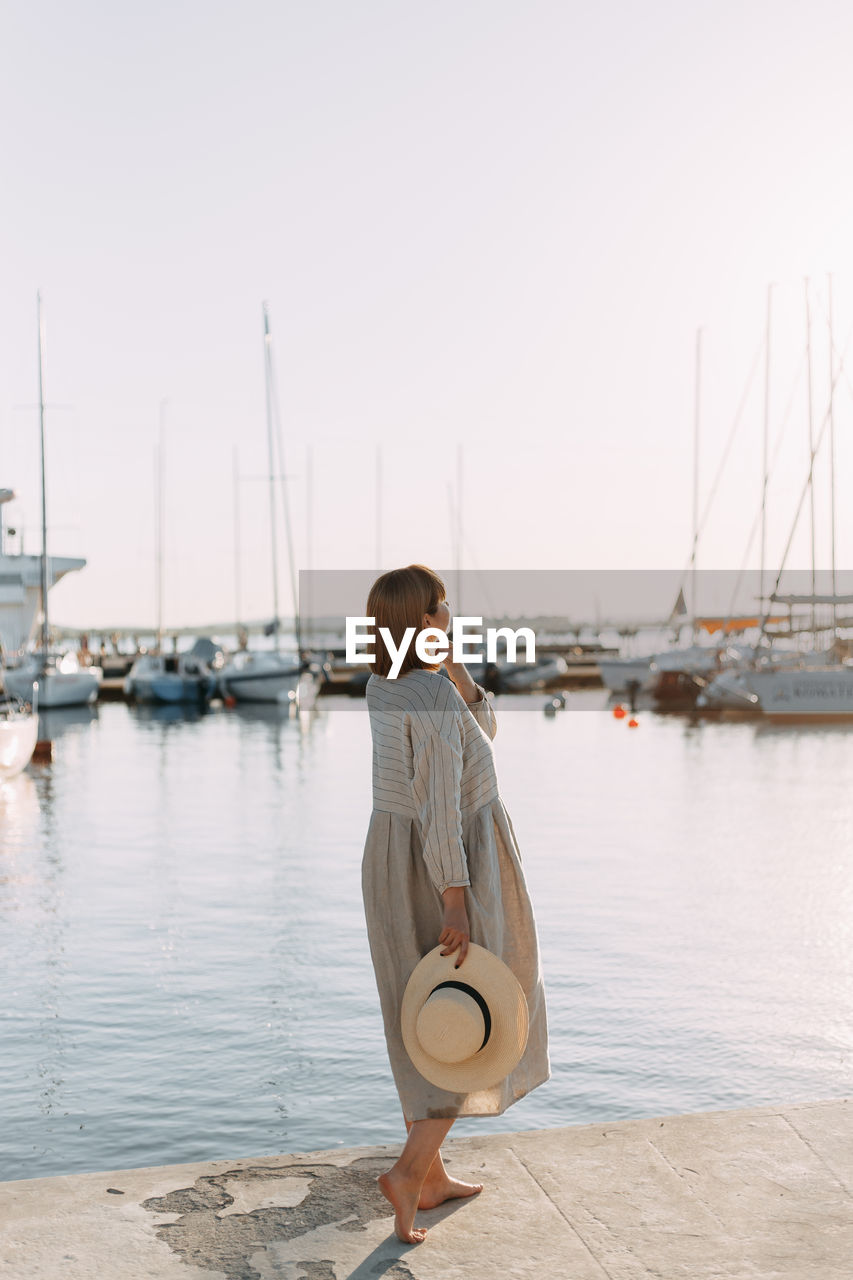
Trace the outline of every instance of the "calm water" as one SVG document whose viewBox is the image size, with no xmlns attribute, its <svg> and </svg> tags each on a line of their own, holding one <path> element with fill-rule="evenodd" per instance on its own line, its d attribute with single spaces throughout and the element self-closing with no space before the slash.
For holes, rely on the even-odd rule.
<svg viewBox="0 0 853 1280">
<path fill-rule="evenodd" d="M 0 1180 L 266 1154 L 399 1139 L 403 1125 L 388 1065 L 360 903 L 360 855 L 370 807 L 370 731 L 364 704 L 334 698 L 301 723 L 272 710 L 218 711 L 190 720 L 108 704 L 96 711 L 53 714 L 57 761 L 0 790 L 0 947 L 4 980 L 0 1050 Z M 743 724 L 689 725 L 645 714 L 635 732 L 611 718 L 595 695 L 574 695 L 575 710 L 546 721 L 539 698 L 519 709 L 498 698 L 497 760 L 502 793 L 516 828 L 538 917 L 549 1006 L 553 1079 L 498 1119 L 459 1121 L 457 1132 L 484 1132 L 838 1096 L 850 1090 L 853 1034 L 853 732 L 843 729 L 769 729 Z"/>
</svg>

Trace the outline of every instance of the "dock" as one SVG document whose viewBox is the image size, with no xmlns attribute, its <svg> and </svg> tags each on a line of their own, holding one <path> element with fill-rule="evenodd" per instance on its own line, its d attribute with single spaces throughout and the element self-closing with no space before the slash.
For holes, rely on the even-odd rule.
<svg viewBox="0 0 853 1280">
<path fill-rule="evenodd" d="M 391 1211 L 374 1180 L 395 1158 L 400 1146 L 344 1149 L 73 1175 L 0 1183 L 0 1275 L 5 1280 L 324 1280 L 650 1280 L 850 1280 L 853 1275 L 853 1106 L 846 1098 L 757 1108 L 602 1123 L 447 1140 L 444 1150 L 453 1175 L 486 1183 L 483 1194 L 418 1215 L 418 1224 L 431 1228 L 423 1245 L 405 1246 L 393 1236 Z"/>
</svg>

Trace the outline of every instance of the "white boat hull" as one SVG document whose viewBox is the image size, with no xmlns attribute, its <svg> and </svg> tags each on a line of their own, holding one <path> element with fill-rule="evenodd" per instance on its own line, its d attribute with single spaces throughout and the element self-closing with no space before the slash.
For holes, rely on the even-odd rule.
<svg viewBox="0 0 853 1280">
<path fill-rule="evenodd" d="M 100 668 L 86 669 L 71 672 L 53 671 L 43 674 L 29 667 L 7 669 L 4 674 L 4 682 L 10 694 L 19 697 L 28 702 L 32 702 L 34 682 L 38 682 L 38 705 L 45 709 L 89 704 L 97 701 L 101 677 Z"/>
<path fill-rule="evenodd" d="M 853 721 L 853 667 L 844 667 L 755 672 L 751 677 L 751 687 L 757 696 L 761 710 L 768 718 L 778 722 Z"/>
<path fill-rule="evenodd" d="M 275 654 L 246 654 L 226 665 L 219 674 L 219 685 L 224 695 L 232 697 L 239 702 L 285 703 L 296 701 L 301 673 L 301 664 Z"/>
<path fill-rule="evenodd" d="M 0 718 L 0 780 L 6 780 L 19 774 L 29 763 L 36 745 L 38 729 L 38 717 L 34 714 L 13 714 Z"/>
</svg>

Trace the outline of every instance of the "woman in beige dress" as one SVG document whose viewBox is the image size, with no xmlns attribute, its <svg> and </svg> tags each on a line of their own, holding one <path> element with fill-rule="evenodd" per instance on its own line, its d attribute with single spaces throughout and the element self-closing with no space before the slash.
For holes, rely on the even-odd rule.
<svg viewBox="0 0 853 1280">
<path fill-rule="evenodd" d="M 421 564 L 384 573 L 371 588 L 365 614 L 375 619 L 372 671 L 366 691 L 373 743 L 373 807 L 364 852 L 362 874 L 365 914 L 391 1066 L 409 1134 L 400 1158 L 378 1183 L 394 1208 L 396 1234 L 407 1243 L 421 1243 L 427 1232 L 414 1226 L 415 1212 L 482 1191 L 482 1185 L 457 1181 L 447 1174 L 439 1149 L 456 1116 L 496 1115 L 549 1078 L 546 1015 L 535 923 L 513 828 L 499 795 L 492 745 L 497 726 L 493 709 L 463 663 L 424 664 L 411 644 L 396 679 L 390 678 L 391 658 L 378 631 L 385 626 L 398 649 L 407 628 L 449 630 L 451 615 L 442 579 Z M 416 1070 L 403 1045 L 400 1016 L 406 982 L 423 955 L 442 943 L 442 956 L 458 952 L 457 967 L 464 966 L 470 940 L 486 948 L 507 963 L 524 990 L 529 1010 L 529 1038 L 519 1065 L 501 1083 L 475 1093 L 453 1094 L 430 1083 Z"/>
</svg>

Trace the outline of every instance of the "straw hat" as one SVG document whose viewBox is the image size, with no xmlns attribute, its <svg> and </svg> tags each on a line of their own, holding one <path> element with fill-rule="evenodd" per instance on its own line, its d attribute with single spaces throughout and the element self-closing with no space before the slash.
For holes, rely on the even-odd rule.
<svg viewBox="0 0 853 1280">
<path fill-rule="evenodd" d="M 463 965 L 455 969 L 456 953 L 442 957 L 440 945 L 423 957 L 411 975 L 403 997 L 401 1013 L 402 1035 L 406 1049 L 417 1070 L 430 1082 L 451 1092 L 466 1093 L 486 1089 L 502 1081 L 518 1064 L 526 1046 L 528 1034 L 528 1009 L 524 992 L 511 970 L 495 955 L 472 942 Z"/>
</svg>

